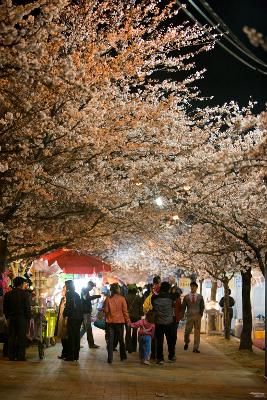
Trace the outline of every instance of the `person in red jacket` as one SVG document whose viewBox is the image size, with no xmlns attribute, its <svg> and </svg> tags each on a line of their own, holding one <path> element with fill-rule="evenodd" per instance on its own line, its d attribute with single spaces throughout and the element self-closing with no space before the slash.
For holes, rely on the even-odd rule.
<svg viewBox="0 0 267 400">
<path fill-rule="evenodd" d="M 177 338 L 177 332 L 180 320 L 181 320 L 183 316 L 182 313 L 181 292 L 182 293 L 181 289 L 176 286 L 173 286 L 171 289 L 171 294 L 173 298 L 174 302 L 174 306 L 173 304 L 174 310 L 174 327 L 175 325 L 174 334 L 174 340 L 176 346 Z"/>
<path fill-rule="evenodd" d="M 138 330 L 139 344 L 139 352 L 141 361 L 145 364 L 148 365 L 150 364 L 151 346 L 151 341 L 154 336 L 155 326 L 154 322 L 153 321 L 153 311 L 148 311 L 146 315 L 145 319 L 141 319 L 138 321 L 130 324 L 130 327 L 140 329 Z"/>
<path fill-rule="evenodd" d="M 108 357 L 107 362 L 112 364 L 113 360 L 113 351 L 114 337 L 118 337 L 120 349 L 120 354 L 121 362 L 127 358 L 125 345 L 124 338 L 124 324 L 130 324 L 130 320 L 128 312 L 126 300 L 120 293 L 120 287 L 117 283 L 113 283 L 110 287 L 111 296 L 106 298 L 104 306 L 104 312 L 106 316 L 106 333 L 107 345 Z"/>
<path fill-rule="evenodd" d="M 173 287 L 172 285 L 170 292 L 172 297 L 174 301 L 174 323 L 176 327 L 177 330 L 178 328 L 179 323 L 183 316 L 182 311 L 182 307 L 181 298 L 182 290 L 178 287 L 175 284 Z"/>
</svg>

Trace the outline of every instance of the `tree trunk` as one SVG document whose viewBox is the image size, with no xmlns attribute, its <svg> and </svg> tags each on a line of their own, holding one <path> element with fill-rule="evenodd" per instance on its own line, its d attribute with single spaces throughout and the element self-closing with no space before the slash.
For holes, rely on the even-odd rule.
<svg viewBox="0 0 267 400">
<path fill-rule="evenodd" d="M 230 323 L 229 304 L 229 280 L 230 279 L 226 278 L 223 280 L 224 292 L 224 333 L 225 339 L 230 340 Z"/>
<path fill-rule="evenodd" d="M 243 326 L 240 339 L 240 343 L 239 350 L 244 350 L 244 349 L 252 351 L 252 337 L 251 339 L 252 331 L 252 322 L 251 301 L 250 297 L 251 287 L 251 267 L 245 272 L 241 271 L 242 281 L 242 304 L 243 322 Z"/>
<path fill-rule="evenodd" d="M 208 331 L 216 331 L 216 325 L 215 320 L 216 322 L 215 315 L 209 315 L 208 318 Z M 210 300 L 212 301 L 216 301 L 217 285 L 217 280 L 215 281 L 212 280 L 211 295 Z"/>
<path fill-rule="evenodd" d="M 5 238 L 0 238 L 0 272 L 4 272 L 6 267 L 7 251 L 7 237 L 3 237 Z"/>
</svg>

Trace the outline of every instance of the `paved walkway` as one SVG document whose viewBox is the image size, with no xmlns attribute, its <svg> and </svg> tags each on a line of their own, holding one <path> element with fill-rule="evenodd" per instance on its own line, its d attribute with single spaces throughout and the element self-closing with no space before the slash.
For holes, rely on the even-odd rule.
<svg viewBox="0 0 267 400">
<path fill-rule="evenodd" d="M 29 348 L 28 353 L 28 362 L 11 362 L 0 358 L 0 400 L 86 400 L 90 399 L 121 400 L 154 400 L 159 399 L 178 400 L 215 400 L 250 399 L 255 397 L 251 393 L 264 393 L 267 399 L 267 387 L 264 379 L 256 376 L 229 359 L 205 342 L 205 335 L 202 335 L 201 354 L 194 354 L 190 348 L 185 353 L 181 337 L 179 337 L 177 348 L 177 362 L 173 364 L 166 363 L 162 365 L 153 364 L 149 366 L 140 364 L 136 353 L 130 354 L 125 362 L 119 361 L 119 354 L 115 352 L 114 363 L 110 366 L 106 361 L 107 356 L 105 348 L 103 331 L 94 329 L 95 342 L 100 344 L 102 348 L 95 350 L 89 350 L 83 341 L 84 347 L 81 351 L 79 363 L 59 361 L 57 357 L 61 350 L 61 344 L 46 349 L 45 360 L 39 361 L 36 348 Z"/>
</svg>

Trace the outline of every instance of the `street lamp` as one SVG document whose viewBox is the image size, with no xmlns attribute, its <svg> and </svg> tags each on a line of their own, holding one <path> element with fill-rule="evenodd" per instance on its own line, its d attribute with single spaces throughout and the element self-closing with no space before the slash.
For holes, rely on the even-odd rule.
<svg viewBox="0 0 267 400">
<path fill-rule="evenodd" d="M 163 199 L 161 197 L 157 197 L 155 200 L 155 202 L 158 206 L 162 207 L 163 205 Z"/>
</svg>

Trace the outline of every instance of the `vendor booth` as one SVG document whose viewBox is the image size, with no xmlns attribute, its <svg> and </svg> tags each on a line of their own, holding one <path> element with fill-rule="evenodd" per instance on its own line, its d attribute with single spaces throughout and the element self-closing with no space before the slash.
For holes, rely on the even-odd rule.
<svg viewBox="0 0 267 400">
<path fill-rule="evenodd" d="M 93 281 L 95 285 L 92 295 L 101 293 L 104 286 L 109 283 L 109 279 L 107 275 L 111 272 L 111 266 L 94 256 L 82 253 L 78 251 L 62 248 L 43 255 L 41 261 L 48 263 L 49 268 L 53 265 L 58 265 L 62 272 L 59 277 L 58 290 L 54 300 L 55 304 L 58 305 L 61 297 L 61 291 L 64 285 L 65 280 L 70 279 L 74 281 L 75 288 L 76 292 L 80 294 L 82 289 L 87 286 L 89 280 Z M 96 312 L 97 306 L 97 299 L 93 305 L 93 313 Z"/>
<path fill-rule="evenodd" d="M 111 271 L 111 266 L 98 258 L 91 255 L 86 255 L 74 250 L 62 249 L 48 253 L 41 258 L 47 261 L 49 265 L 53 265 L 56 261 L 64 273 L 69 274 L 87 274 L 91 274 Z"/>
<path fill-rule="evenodd" d="M 59 275 L 62 271 L 57 264 L 49 266 L 46 261 L 36 260 L 29 266 L 29 264 L 23 260 L 12 262 L 5 274 L 4 286 L 2 282 L 3 294 L 12 289 L 12 283 L 14 279 L 19 276 L 25 278 L 25 284 L 24 289 L 28 292 L 31 308 L 31 312 L 32 316 L 29 322 L 27 337 L 29 346 L 31 344 L 37 344 L 40 359 L 44 358 L 44 348 L 55 344 L 54 335 L 54 331 L 56 319 L 55 301 L 54 300 L 56 294 L 59 277 Z"/>
<path fill-rule="evenodd" d="M 30 323 L 30 328 L 28 338 L 33 341 L 37 339 L 39 352 L 39 357 L 42 359 L 44 355 L 44 348 L 50 345 L 55 345 L 54 333 L 57 315 L 56 312 L 56 297 L 59 291 L 59 277 L 62 271 L 56 262 L 49 266 L 47 261 L 39 260 L 34 260 L 28 273 L 32 282 L 33 289 L 32 306 L 32 312 L 33 316 Z"/>
</svg>

